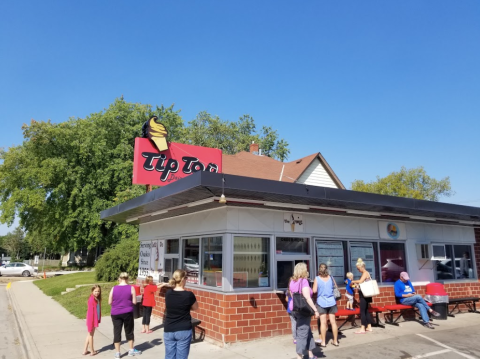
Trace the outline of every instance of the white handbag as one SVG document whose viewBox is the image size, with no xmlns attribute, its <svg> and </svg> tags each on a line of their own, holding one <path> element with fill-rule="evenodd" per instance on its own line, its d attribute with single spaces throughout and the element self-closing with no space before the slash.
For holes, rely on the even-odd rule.
<svg viewBox="0 0 480 359">
<path fill-rule="evenodd" d="M 370 280 L 364 282 L 360 284 L 360 288 L 364 297 L 373 297 L 380 294 L 379 288 L 376 280 Z"/>
</svg>

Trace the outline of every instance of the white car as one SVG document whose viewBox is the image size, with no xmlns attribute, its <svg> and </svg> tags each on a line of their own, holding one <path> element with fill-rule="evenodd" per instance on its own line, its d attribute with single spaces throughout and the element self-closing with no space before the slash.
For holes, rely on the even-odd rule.
<svg viewBox="0 0 480 359">
<path fill-rule="evenodd" d="M 28 277 L 34 274 L 35 273 L 35 269 L 31 266 L 24 263 L 18 262 L 11 262 L 4 267 L 0 267 L 0 275 L 3 276 L 21 276 Z"/>
<path fill-rule="evenodd" d="M 464 273 L 461 273 L 461 260 L 464 258 L 455 258 L 455 265 L 456 279 L 467 278 L 474 278 L 471 261 L 469 258 L 466 258 Z M 444 268 L 444 275 L 448 274 L 453 277 L 451 274 L 452 263 L 451 259 L 447 259 L 439 262 L 441 264 L 437 264 L 437 272 L 441 272 L 442 270 L 438 268 Z M 449 278 L 440 278 L 443 279 L 451 279 Z"/>
<path fill-rule="evenodd" d="M 199 269 L 199 264 L 194 260 L 190 258 L 184 258 L 184 266 L 186 271 L 198 271 Z"/>
</svg>

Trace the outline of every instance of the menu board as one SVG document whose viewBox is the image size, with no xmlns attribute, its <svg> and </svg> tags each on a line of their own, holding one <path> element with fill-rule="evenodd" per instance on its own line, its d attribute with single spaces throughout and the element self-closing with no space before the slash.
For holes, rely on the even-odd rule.
<svg viewBox="0 0 480 359">
<path fill-rule="evenodd" d="M 163 275 L 164 267 L 163 269 L 164 259 L 164 240 L 156 240 L 154 241 L 141 241 L 140 244 L 139 262 L 138 277 L 143 279 L 148 276 L 152 276 L 154 281 L 157 282 L 159 281 L 159 276 Z"/>
<path fill-rule="evenodd" d="M 374 259 L 374 253 L 373 244 L 365 242 L 350 242 L 350 248 L 351 268 L 356 269 L 357 258 L 361 258 L 365 264 L 365 269 L 369 272 L 372 279 L 376 279 L 376 275 Z M 361 275 L 357 270 L 353 272 L 355 280 L 360 279 Z"/>
<path fill-rule="evenodd" d="M 142 279 L 146 278 L 149 274 L 150 268 L 151 250 L 151 246 L 152 242 L 150 241 L 141 241 L 140 243 L 139 262 L 138 271 L 138 275 L 137 277 Z"/>
<path fill-rule="evenodd" d="M 317 268 L 321 263 L 325 263 L 328 267 L 330 274 L 334 278 L 337 283 L 343 283 L 345 275 L 344 259 L 343 242 L 325 241 L 316 241 L 317 257 Z"/>
</svg>

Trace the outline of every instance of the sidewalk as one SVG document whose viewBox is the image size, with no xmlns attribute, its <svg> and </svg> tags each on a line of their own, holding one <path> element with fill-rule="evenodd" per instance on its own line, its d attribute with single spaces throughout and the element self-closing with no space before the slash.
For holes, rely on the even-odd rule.
<svg viewBox="0 0 480 359">
<path fill-rule="evenodd" d="M 69 313 L 59 304 L 51 298 L 46 296 L 31 282 L 13 282 L 9 293 L 20 328 L 20 340 L 27 353 L 28 359 L 62 359 L 85 358 L 81 355 L 86 335 L 86 326 L 84 320 L 78 319 Z M 227 348 L 222 348 L 204 341 L 192 344 L 189 358 L 196 359 L 222 359 L 245 358 L 249 359 L 278 358 L 290 359 L 295 358 L 295 348 L 289 335 L 250 342 L 234 344 Z M 416 333 L 422 334 L 432 334 L 432 330 L 425 328 L 417 322 L 404 322 L 398 327 L 386 325 L 385 329 L 375 328 L 373 333 L 366 335 L 355 335 L 353 330 L 344 330 L 343 335 L 339 339 L 341 345 L 337 348 L 331 345 L 321 351 L 318 347 L 314 352 L 315 356 L 333 358 L 344 358 L 343 349 L 349 348 L 353 349 L 357 346 L 371 345 L 378 341 L 393 340 Z M 139 358 L 146 359 L 164 358 L 163 332 L 161 323 L 152 317 L 151 327 L 155 332 L 151 334 L 140 334 L 141 324 L 141 318 L 135 321 L 135 347 L 144 353 Z M 113 358 L 114 352 L 112 343 L 113 333 L 113 326 L 109 317 L 103 317 L 100 325 L 95 334 L 95 348 L 100 351 L 96 358 Z M 434 321 L 439 325 L 435 331 L 467 327 L 473 325 L 478 325 L 480 317 L 477 313 L 459 315 L 446 321 Z M 128 345 L 122 341 L 122 358 L 127 358 Z"/>
</svg>

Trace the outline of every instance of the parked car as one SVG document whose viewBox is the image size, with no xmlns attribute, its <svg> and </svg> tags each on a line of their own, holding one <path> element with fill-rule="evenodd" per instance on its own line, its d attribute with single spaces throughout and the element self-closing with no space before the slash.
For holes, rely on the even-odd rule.
<svg viewBox="0 0 480 359">
<path fill-rule="evenodd" d="M 24 263 L 18 262 L 11 262 L 4 267 L 0 267 L 0 275 L 3 276 L 21 276 L 28 277 L 34 274 L 36 270 L 35 269 L 35 268 L 31 266 Z"/>
<path fill-rule="evenodd" d="M 471 260 L 469 258 L 465 258 L 465 266 L 463 274 L 461 271 L 461 260 L 464 258 L 455 258 L 455 271 L 457 279 L 464 278 L 474 278 Z M 437 265 L 438 279 L 453 279 L 452 270 L 452 259 L 447 259 L 439 262 Z"/>
<path fill-rule="evenodd" d="M 198 271 L 199 269 L 199 265 L 194 259 L 188 258 L 184 258 L 184 266 L 186 271 Z"/>
</svg>

